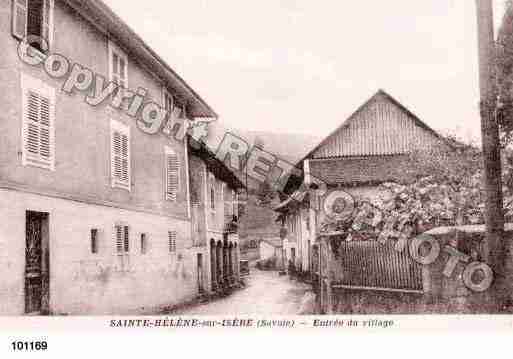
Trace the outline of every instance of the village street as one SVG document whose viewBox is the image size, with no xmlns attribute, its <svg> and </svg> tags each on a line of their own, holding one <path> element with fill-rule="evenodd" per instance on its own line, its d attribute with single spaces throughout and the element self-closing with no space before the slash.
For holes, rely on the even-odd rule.
<svg viewBox="0 0 513 359">
<path fill-rule="evenodd" d="M 261 271 L 253 267 L 250 276 L 243 278 L 246 284 L 245 288 L 240 289 L 224 298 L 217 299 L 208 303 L 195 305 L 182 309 L 177 310 L 172 312 L 173 315 L 179 314 L 200 315 L 254 314 L 259 315 L 290 315 L 299 314 L 302 300 L 305 295 L 309 290 L 310 286 L 295 280 L 290 280 L 288 276 L 279 276 L 277 272 L 273 271 Z"/>
</svg>

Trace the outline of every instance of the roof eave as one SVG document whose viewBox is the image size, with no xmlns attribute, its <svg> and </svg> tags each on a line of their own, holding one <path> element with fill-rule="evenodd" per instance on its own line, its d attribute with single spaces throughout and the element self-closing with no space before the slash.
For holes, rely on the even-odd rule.
<svg viewBox="0 0 513 359">
<path fill-rule="evenodd" d="M 136 57 L 143 65 L 149 67 L 152 72 L 165 82 L 165 85 L 175 92 L 179 101 L 184 102 L 191 117 L 218 118 L 217 114 L 178 74 L 123 21 L 120 17 L 116 15 L 110 7 L 100 0 L 62 0 L 89 21 L 107 36 L 116 40 L 117 44 L 122 47 L 131 55 Z"/>
</svg>

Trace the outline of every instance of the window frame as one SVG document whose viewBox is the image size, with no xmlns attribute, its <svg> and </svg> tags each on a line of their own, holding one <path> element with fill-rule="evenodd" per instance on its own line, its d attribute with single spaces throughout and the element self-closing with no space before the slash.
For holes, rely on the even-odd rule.
<svg viewBox="0 0 513 359">
<path fill-rule="evenodd" d="M 169 114 L 170 115 L 172 114 L 174 110 L 177 105 L 176 99 L 175 98 L 167 88 L 164 84 L 162 87 L 162 106 Z M 166 107 L 167 104 L 166 97 L 171 98 L 172 107 L 169 111 Z"/>
<path fill-rule="evenodd" d="M 129 89 L 129 72 L 128 70 L 129 66 L 128 57 L 127 53 L 120 48 L 116 43 L 109 39 L 108 42 L 108 58 L 109 80 L 110 82 L 114 82 L 117 86 L 125 89 Z M 115 82 L 115 77 L 118 76 L 119 78 L 119 74 L 115 74 L 114 72 L 113 59 L 115 53 L 118 59 L 123 59 L 125 64 L 124 69 L 124 86 L 120 86 L 120 82 Z M 119 62 L 118 65 L 119 68 Z"/>
<path fill-rule="evenodd" d="M 98 254 L 99 252 L 99 242 L 98 244 L 99 229 L 97 228 L 91 228 L 90 231 L 90 253 L 94 255 Z"/>
<path fill-rule="evenodd" d="M 216 190 L 215 186 L 216 182 L 216 179 L 213 173 L 209 172 L 208 180 L 209 186 L 209 202 L 210 202 L 208 207 L 211 213 L 215 213 L 216 211 Z"/>
<path fill-rule="evenodd" d="M 11 13 L 11 35 L 21 42 L 28 36 L 28 28 L 29 0 L 24 0 L 24 4 L 20 4 L 19 0 L 12 0 Z M 44 17 L 48 16 L 48 19 L 43 18 L 41 21 L 41 36 L 45 35 L 44 34 L 43 26 L 48 25 L 48 38 L 44 39 L 47 41 L 48 48 L 45 52 L 33 47 L 34 46 L 29 46 L 32 50 L 36 51 L 36 55 L 38 55 L 42 58 L 46 58 L 46 53 L 50 52 L 52 48 L 54 37 L 54 0 L 42 0 L 42 13 Z M 25 16 L 24 23 L 25 26 L 22 34 L 18 33 L 16 26 L 16 21 L 18 18 L 17 8 L 22 8 Z M 48 7 L 48 14 L 46 10 Z"/>
<path fill-rule="evenodd" d="M 148 254 L 149 250 L 148 241 L 148 237 L 147 233 L 143 232 L 144 233 L 140 233 L 140 253 L 141 255 L 145 255 Z"/>
</svg>

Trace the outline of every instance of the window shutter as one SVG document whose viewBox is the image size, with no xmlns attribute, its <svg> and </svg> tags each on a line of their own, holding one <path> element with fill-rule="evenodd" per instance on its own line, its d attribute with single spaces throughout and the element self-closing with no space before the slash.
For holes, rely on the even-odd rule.
<svg viewBox="0 0 513 359">
<path fill-rule="evenodd" d="M 178 156 L 175 152 L 170 149 L 166 147 L 166 199 L 173 201 L 176 201 L 179 188 L 179 180 L 180 164 Z"/>
<path fill-rule="evenodd" d="M 125 134 L 121 134 L 121 167 L 122 171 L 121 180 L 126 183 L 128 184 L 129 182 L 129 139 L 127 135 Z"/>
<path fill-rule="evenodd" d="M 23 165 L 29 165 L 43 168 L 53 170 L 55 165 L 54 132 L 54 93 L 52 88 L 37 80 L 22 76 L 23 116 L 23 133 L 22 137 L 23 141 Z"/>
<path fill-rule="evenodd" d="M 51 0 L 44 0 L 43 14 L 42 18 L 41 29 L 42 37 L 46 40 L 49 45 L 50 43 L 50 31 L 51 31 L 50 27 L 51 5 Z"/>
<path fill-rule="evenodd" d="M 21 40 L 26 37 L 27 27 L 27 11 L 28 3 L 27 5 L 28 0 L 13 0 L 12 17 L 12 35 Z"/>
<path fill-rule="evenodd" d="M 176 252 L 176 239 L 177 235 L 176 231 L 170 231 L 168 232 L 169 248 L 169 252 L 172 253 Z"/>
<path fill-rule="evenodd" d="M 129 228 L 128 226 L 124 226 L 124 234 L 123 238 L 124 242 L 124 248 L 123 248 L 125 253 L 129 253 Z"/>
<path fill-rule="evenodd" d="M 116 225 L 115 228 L 115 235 L 116 247 L 116 251 L 118 254 L 122 254 L 123 252 L 123 227 L 120 225 Z"/>
<path fill-rule="evenodd" d="M 129 128 L 115 121 L 111 121 L 111 163 L 112 185 L 114 187 L 118 187 L 130 190 L 130 143 Z"/>
<path fill-rule="evenodd" d="M 114 130 L 113 135 L 113 162 L 114 170 L 113 174 L 116 179 L 121 179 L 122 175 L 122 168 L 121 149 L 122 145 L 121 144 L 121 136 L 120 132 Z"/>
</svg>

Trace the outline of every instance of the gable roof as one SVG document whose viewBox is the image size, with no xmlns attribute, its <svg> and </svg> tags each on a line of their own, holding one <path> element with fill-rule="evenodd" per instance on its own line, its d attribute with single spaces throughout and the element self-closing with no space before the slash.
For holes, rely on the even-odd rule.
<svg viewBox="0 0 513 359">
<path fill-rule="evenodd" d="M 388 101 L 396 106 L 411 118 L 417 126 L 427 131 L 434 136 L 442 140 L 444 139 L 435 131 L 416 116 L 416 115 L 385 91 L 380 89 L 371 97 L 354 112 L 339 126 L 333 131 L 299 161 L 296 167 L 300 165 L 304 160 L 310 158 L 320 149 L 339 133 L 344 129 L 348 127 L 357 116 L 360 113 L 368 107 L 372 103 L 382 96 Z"/>
<path fill-rule="evenodd" d="M 76 11 L 86 19 L 101 32 L 114 41 L 126 51 L 160 78 L 179 100 L 187 105 L 188 112 L 194 117 L 201 118 L 217 118 L 218 116 L 214 111 L 171 67 L 151 48 L 118 16 L 102 0 L 63 0 L 66 4 Z"/>
<path fill-rule="evenodd" d="M 399 136 L 392 136 L 388 132 L 388 137 L 381 142 L 365 136 L 366 146 L 361 146 L 355 150 L 349 145 L 343 145 L 346 149 L 344 154 L 333 154 L 333 150 L 326 147 L 334 148 L 334 143 L 341 143 L 337 136 L 346 136 L 352 143 L 355 138 L 362 138 L 361 132 L 351 133 L 356 125 L 360 119 L 367 123 L 374 123 L 374 116 L 369 116 L 365 119 L 365 111 L 369 110 L 374 102 L 386 103 L 396 108 L 401 118 L 407 118 L 410 124 L 408 130 L 418 134 L 422 140 L 417 145 L 423 142 L 440 141 L 451 148 L 455 147 L 420 119 L 411 111 L 381 88 L 356 110 L 348 118 L 302 158 L 295 166 L 299 171 L 297 175 L 291 174 L 283 192 L 289 195 L 303 183 L 303 163 L 306 159 L 310 159 L 311 173 L 327 183 L 346 183 L 350 184 L 361 183 L 371 183 L 376 182 L 380 174 L 388 173 L 386 161 L 395 156 L 401 157 L 408 152 L 403 150 L 409 148 L 408 141 Z M 376 173 L 372 174 L 367 170 L 363 171 L 361 166 L 365 166 L 366 157 L 370 157 L 367 161 L 370 168 L 376 169 Z M 333 159 L 341 163 L 329 162 L 321 164 L 315 164 L 313 169 L 312 162 L 321 160 Z M 348 173 L 344 173 L 343 165 L 349 165 Z M 387 118 L 399 121 L 395 116 L 388 116 Z M 377 130 L 375 128 L 368 130 L 371 134 Z M 403 151 L 396 151 L 401 148 Z M 315 155 L 321 152 L 319 156 Z"/>
</svg>

